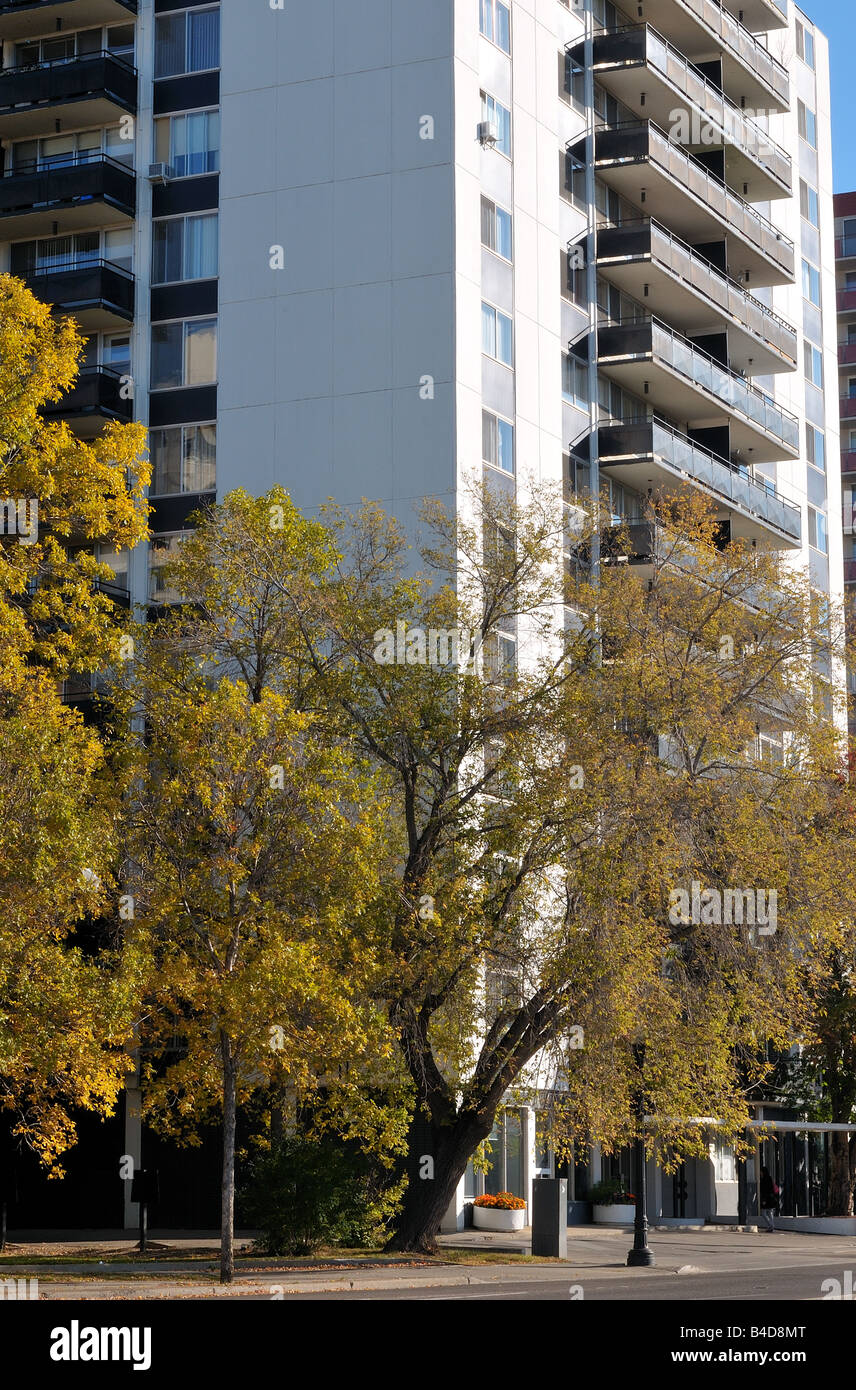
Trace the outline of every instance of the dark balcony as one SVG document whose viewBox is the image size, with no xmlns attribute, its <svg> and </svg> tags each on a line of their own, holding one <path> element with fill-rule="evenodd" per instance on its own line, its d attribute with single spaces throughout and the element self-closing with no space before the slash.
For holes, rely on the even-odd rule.
<svg viewBox="0 0 856 1390">
<path fill-rule="evenodd" d="M 65 31 L 100 25 L 127 22 L 136 19 L 138 7 L 137 0 L 0 0 L 0 39 L 5 40 L 48 34 L 52 31 Z"/>
<path fill-rule="evenodd" d="M 856 258 L 856 236 L 849 235 L 835 238 L 835 256 L 836 260 Z"/>
<path fill-rule="evenodd" d="M 0 180 L 0 237 L 10 240 L 30 236 L 62 235 L 80 229 L 124 223 L 134 217 L 136 198 L 136 179 L 133 170 L 106 155 L 100 154 L 93 158 L 65 160 L 38 164 L 31 162 L 15 169 Z"/>
<path fill-rule="evenodd" d="M 20 275 L 35 295 L 61 313 L 73 316 L 82 328 L 91 332 L 123 327 L 133 320 L 135 301 L 135 280 L 132 274 L 106 260 L 98 260 L 85 264 L 59 263 L 48 268 L 30 271 L 16 268 L 13 253 L 12 273 Z"/>
<path fill-rule="evenodd" d="M 749 465 L 799 456 L 800 440 L 799 421 L 772 398 L 657 319 L 635 319 L 628 322 L 601 326 L 598 331 L 598 363 L 600 371 L 618 382 L 659 412 L 695 428 L 707 428 L 728 421 L 733 452 Z"/>
<path fill-rule="evenodd" d="M 852 584 L 856 583 L 856 559 L 844 559 L 844 580 L 845 584 Z"/>
<path fill-rule="evenodd" d="M 840 455 L 841 475 L 852 474 L 856 474 L 856 451 L 842 450 Z"/>
<path fill-rule="evenodd" d="M 838 346 L 838 360 L 840 365 L 856 365 L 856 342 L 851 343 L 840 343 Z"/>
<path fill-rule="evenodd" d="M 676 234 L 691 245 L 727 240 L 728 262 L 732 275 L 753 286 L 793 284 L 795 262 L 794 243 L 753 207 L 726 186 L 697 159 L 651 121 L 624 123 L 595 132 L 595 162 L 597 174 L 603 181 L 645 212 L 673 229 Z"/>
<path fill-rule="evenodd" d="M 43 413 L 47 419 L 65 419 L 79 436 L 89 438 L 99 433 L 105 423 L 112 421 L 127 422 L 132 419 L 132 401 L 122 397 L 123 376 L 104 366 L 82 367 L 75 384 L 60 400 L 45 407 Z"/>
<path fill-rule="evenodd" d="M 123 59 L 108 52 L 73 59 L 0 70 L 0 136 L 9 139 L 32 138 L 53 134 L 58 126 L 82 128 L 115 124 L 123 115 L 137 111 L 137 71 Z"/>
<path fill-rule="evenodd" d="M 773 484 L 753 478 L 747 469 L 715 454 L 697 444 L 665 421 L 656 418 L 619 422 L 600 426 L 598 433 L 598 454 L 601 469 L 644 496 L 650 487 L 655 492 L 667 493 L 682 485 L 696 485 L 720 505 L 722 519 L 729 520 L 731 537 L 769 541 L 785 547 L 799 547 L 801 540 L 801 512 L 779 494 Z"/>
<path fill-rule="evenodd" d="M 596 81 L 638 116 L 672 132 L 675 111 L 680 110 L 685 128 L 672 137 L 691 152 L 704 152 L 723 149 L 725 182 L 750 202 L 761 202 L 790 196 L 792 189 L 792 165 L 790 155 L 681 52 L 650 25 L 640 24 L 601 31 L 593 38 L 593 59 Z M 582 62 L 584 50 L 579 45 L 574 53 Z"/>
<path fill-rule="evenodd" d="M 734 12 L 722 6 L 719 0 L 641 0 L 638 16 L 668 35 L 678 49 L 693 61 L 707 61 L 715 54 L 722 62 L 722 87 L 735 103 L 759 110 L 787 111 L 790 103 L 790 84 L 788 71 L 751 32 L 746 19 L 741 23 Z"/>
<path fill-rule="evenodd" d="M 602 276 L 689 337 L 727 329 L 731 365 L 748 376 L 774 373 L 797 368 L 798 331 L 750 294 L 741 283 L 732 278 L 652 218 L 599 228 L 597 239 L 597 267 Z"/>
<path fill-rule="evenodd" d="M 856 397 L 844 397 L 840 399 L 840 406 L 839 415 L 840 419 L 856 419 Z"/>
<path fill-rule="evenodd" d="M 842 290 L 838 290 L 836 295 L 837 309 L 838 313 L 845 313 L 856 312 L 856 289 L 846 289 Z"/>
</svg>

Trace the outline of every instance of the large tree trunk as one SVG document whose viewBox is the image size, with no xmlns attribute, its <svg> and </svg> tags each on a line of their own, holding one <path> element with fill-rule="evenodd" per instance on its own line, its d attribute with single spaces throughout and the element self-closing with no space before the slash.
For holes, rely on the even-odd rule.
<svg viewBox="0 0 856 1390">
<path fill-rule="evenodd" d="M 408 1139 L 408 1181 L 402 1210 L 396 1224 L 395 1233 L 386 1248 L 390 1251 L 435 1254 L 438 1248 L 436 1239 L 443 1219 L 472 1154 L 491 1131 L 493 1116 L 479 1116 L 470 1112 L 462 1114 L 450 1125 L 436 1125 L 418 1115 L 414 1117 Z"/>
<path fill-rule="evenodd" d="M 223 1148 L 221 1194 L 221 1251 L 220 1284 L 230 1284 L 234 1278 L 234 1211 L 236 1112 L 236 1064 L 230 1037 L 221 1031 L 220 1043 L 223 1081 Z"/>
<path fill-rule="evenodd" d="M 828 1215 L 845 1217 L 854 1215 L 853 1173 L 851 1163 L 851 1146 L 848 1140 L 848 1135 L 842 1132 L 831 1132 L 830 1137 L 829 1162 L 829 1192 Z"/>
</svg>

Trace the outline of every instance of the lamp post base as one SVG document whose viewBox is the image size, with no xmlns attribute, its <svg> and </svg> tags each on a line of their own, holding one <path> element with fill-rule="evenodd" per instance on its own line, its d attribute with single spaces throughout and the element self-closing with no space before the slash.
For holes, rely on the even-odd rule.
<svg viewBox="0 0 856 1390">
<path fill-rule="evenodd" d="M 633 1248 L 628 1254 L 626 1263 L 628 1267 L 650 1267 L 655 1265 L 655 1257 L 653 1251 L 647 1246 L 640 1249 Z"/>
</svg>

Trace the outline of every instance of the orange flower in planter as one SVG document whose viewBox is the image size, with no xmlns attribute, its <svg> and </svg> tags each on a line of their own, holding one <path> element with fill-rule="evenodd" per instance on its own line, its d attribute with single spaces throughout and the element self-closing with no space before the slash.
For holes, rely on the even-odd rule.
<svg viewBox="0 0 856 1390">
<path fill-rule="evenodd" d="M 474 1205 L 479 1207 L 503 1210 L 524 1210 L 526 1205 L 525 1201 L 509 1192 L 502 1192 L 495 1194 L 486 1194 L 475 1199 Z"/>
</svg>

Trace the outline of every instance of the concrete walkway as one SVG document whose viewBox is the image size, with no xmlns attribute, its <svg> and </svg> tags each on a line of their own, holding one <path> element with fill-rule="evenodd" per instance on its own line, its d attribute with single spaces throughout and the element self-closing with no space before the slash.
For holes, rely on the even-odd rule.
<svg viewBox="0 0 856 1390">
<path fill-rule="evenodd" d="M 169 1248 L 153 1251 L 154 1258 L 131 1259 L 131 1245 L 125 1233 L 106 1233 L 70 1240 L 66 1237 L 23 1242 L 19 1232 L 0 1261 L 0 1279 L 37 1278 L 39 1298 L 57 1300 L 244 1298 L 274 1300 L 301 1293 L 376 1291 L 535 1282 L 565 1284 L 586 1279 L 615 1280 L 627 1278 L 626 1255 L 632 1240 L 629 1231 L 575 1226 L 568 1231 L 568 1262 L 519 1259 L 528 1254 L 529 1231 L 512 1236 L 471 1231 L 441 1238 L 442 1254 L 438 1259 L 412 1260 L 386 1256 L 294 1261 L 247 1256 L 240 1259 L 234 1285 L 222 1289 L 217 1282 L 216 1237 L 210 1233 L 153 1233 L 154 1244 Z M 745 1233 L 733 1227 L 708 1227 L 688 1231 L 652 1230 L 650 1240 L 658 1265 L 644 1274 L 649 1281 L 680 1276 L 763 1273 L 774 1278 L 776 1271 L 808 1267 L 852 1269 L 856 1260 L 856 1241 L 851 1237 Z M 483 1261 L 491 1253 L 496 1262 Z"/>
</svg>

